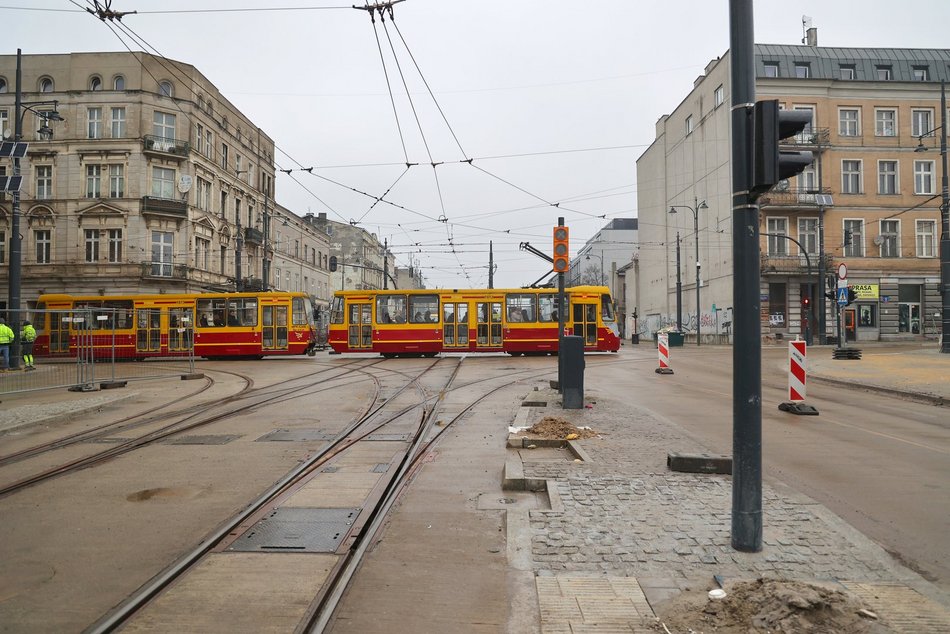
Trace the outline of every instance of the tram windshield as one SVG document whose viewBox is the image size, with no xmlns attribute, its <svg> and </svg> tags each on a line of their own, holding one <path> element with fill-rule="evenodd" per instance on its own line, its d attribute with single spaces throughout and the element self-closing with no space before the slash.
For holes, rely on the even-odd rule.
<svg viewBox="0 0 950 634">
<path fill-rule="evenodd" d="M 335 324 L 340 324 L 344 323 L 344 313 L 343 311 L 344 301 L 343 297 L 335 296 L 332 302 L 330 323 Z"/>
<path fill-rule="evenodd" d="M 606 322 L 610 322 L 614 321 L 614 313 L 611 296 L 608 294 L 603 294 L 601 302 L 602 306 L 602 320 Z"/>
</svg>

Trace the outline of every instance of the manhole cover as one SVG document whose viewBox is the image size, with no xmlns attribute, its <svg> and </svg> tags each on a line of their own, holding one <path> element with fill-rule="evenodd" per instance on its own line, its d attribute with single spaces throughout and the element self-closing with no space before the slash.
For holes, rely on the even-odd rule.
<svg viewBox="0 0 950 634">
<path fill-rule="evenodd" d="M 328 441 L 333 439 L 335 436 L 318 429 L 297 429 L 293 430 L 279 429 L 267 434 L 257 439 L 256 442 L 267 442 L 271 441 L 284 442 Z"/>
<path fill-rule="evenodd" d="M 359 513 L 360 509 L 280 508 L 275 510 L 254 525 L 228 547 L 228 551 L 251 552 L 273 552 L 280 551 L 303 552 L 334 552 L 348 532 Z"/>
</svg>

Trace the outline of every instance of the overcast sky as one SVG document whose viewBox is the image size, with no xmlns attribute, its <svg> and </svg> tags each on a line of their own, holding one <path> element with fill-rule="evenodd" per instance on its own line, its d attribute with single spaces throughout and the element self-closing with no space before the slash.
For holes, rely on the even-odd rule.
<svg viewBox="0 0 950 634">
<path fill-rule="evenodd" d="M 635 160 L 653 142 L 655 120 L 677 107 L 707 63 L 728 50 L 728 1 L 699 0 L 658 2 L 581 0 L 409 0 L 394 5 L 395 23 L 373 25 L 367 12 L 333 0 L 153 0 L 112 0 L 112 10 L 140 12 L 123 18 L 122 24 L 164 56 L 193 65 L 276 142 L 278 168 L 314 167 L 314 171 L 278 175 L 277 201 L 299 214 L 326 212 L 332 220 L 354 222 L 388 240 L 400 265 L 421 264 L 429 287 L 487 286 L 489 240 L 494 242 L 497 287 L 527 285 L 542 276 L 550 265 L 518 247 L 525 240 L 546 253 L 559 215 L 571 229 L 572 254 L 611 218 L 637 216 Z M 800 44 L 803 14 L 812 17 L 823 46 L 947 48 L 950 1 L 926 0 L 903 4 L 889 0 L 772 2 L 755 2 L 755 41 L 762 43 Z M 1 54 L 28 54 L 128 50 L 106 25 L 78 8 L 87 0 L 6 0 L 0 9 Z M 330 7 L 306 10 L 237 11 L 233 8 Z M 395 96 L 395 114 L 379 49 Z M 126 34 L 124 40 L 134 50 L 144 50 Z M 389 204 L 351 190 L 384 197 Z"/>
</svg>

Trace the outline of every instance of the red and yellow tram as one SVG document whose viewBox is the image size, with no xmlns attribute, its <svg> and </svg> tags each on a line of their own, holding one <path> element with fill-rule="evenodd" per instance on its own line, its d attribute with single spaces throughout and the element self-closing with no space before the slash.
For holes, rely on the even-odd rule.
<svg viewBox="0 0 950 634">
<path fill-rule="evenodd" d="M 386 357 L 404 355 L 434 355 L 441 352 L 505 352 L 513 355 L 556 353 L 558 348 L 558 290 L 546 288 L 531 289 L 436 289 L 345 291 L 335 293 L 327 340 L 335 353 L 352 352 L 378 353 Z M 609 289 L 602 286 L 579 286 L 566 289 L 565 294 L 570 309 L 565 316 L 565 332 L 584 338 L 585 350 L 616 352 L 621 345 Z"/>
<path fill-rule="evenodd" d="M 34 316 L 37 337 L 34 347 L 35 354 L 52 357 L 74 357 L 80 347 L 92 350 L 98 358 L 136 359 L 191 356 L 211 358 L 258 358 L 271 355 L 313 355 L 317 345 L 317 330 L 313 302 L 306 293 L 266 292 L 95 296 L 77 296 L 62 294 L 48 294 L 39 297 Z"/>
</svg>

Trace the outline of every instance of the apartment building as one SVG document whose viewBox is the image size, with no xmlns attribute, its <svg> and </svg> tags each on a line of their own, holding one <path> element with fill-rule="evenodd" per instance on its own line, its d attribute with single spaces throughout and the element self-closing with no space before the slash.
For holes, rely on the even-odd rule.
<svg viewBox="0 0 950 634">
<path fill-rule="evenodd" d="M 276 227 L 287 216 L 277 212 L 274 200 L 274 141 L 228 101 L 194 66 L 143 53 L 82 53 L 22 56 L 23 141 L 30 143 L 21 165 L 20 233 L 22 237 L 22 299 L 29 307 L 43 292 L 110 293 L 200 292 L 285 287 L 316 288 L 329 272 L 325 258 L 296 258 L 298 284 L 283 266 L 281 281 L 272 274 Z M 0 55 L 0 127 L 9 138 L 15 128 L 16 55 Z M 0 244 L 9 244 L 13 203 L 9 193 L 0 199 Z M 9 254 L 0 249 L 0 284 L 7 285 Z M 11 159 L 0 159 L 0 173 L 12 174 Z M 320 251 L 315 238 L 309 248 Z"/>
<path fill-rule="evenodd" d="M 330 242 L 330 252 L 336 259 L 336 272 L 331 273 L 330 284 L 333 291 L 342 290 L 354 290 L 408 288 L 398 285 L 395 257 L 384 242 L 380 242 L 378 236 L 356 225 L 329 220 L 326 213 L 320 212 L 315 219 L 311 217 L 314 226 L 328 235 Z"/>
<path fill-rule="evenodd" d="M 840 263 L 846 264 L 848 283 L 857 290 L 857 300 L 841 312 L 843 334 L 852 340 L 901 340 L 936 336 L 940 326 L 939 264 L 940 198 L 939 184 L 941 119 L 940 104 L 941 81 L 950 80 L 950 49 L 864 49 L 819 47 L 813 28 L 806 45 L 755 45 L 756 99 L 778 99 L 780 107 L 811 112 L 812 123 L 790 143 L 814 152 L 817 161 L 801 175 L 779 184 L 760 198 L 762 333 L 779 338 L 807 334 L 836 337 L 837 303 L 824 297 Z M 711 62 L 680 105 L 657 122 L 657 139 L 637 162 L 641 242 L 655 246 L 640 249 L 638 301 L 645 333 L 674 323 L 677 234 L 681 243 L 682 301 L 688 339 L 699 323 L 703 335 L 728 334 L 732 319 L 731 174 L 728 55 Z M 701 305 L 696 307 L 693 270 L 701 267 Z M 697 226 L 688 211 L 698 207 Z"/>
</svg>

